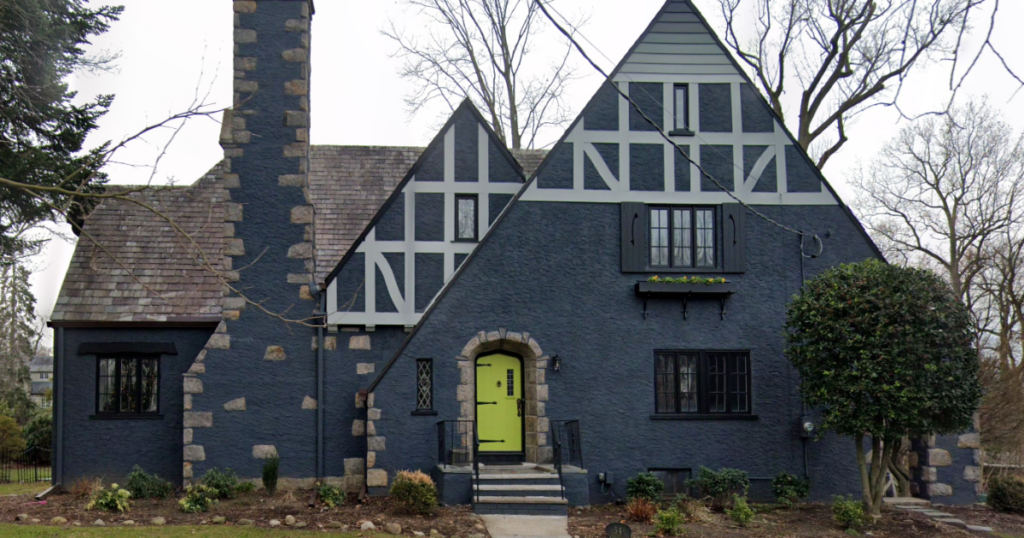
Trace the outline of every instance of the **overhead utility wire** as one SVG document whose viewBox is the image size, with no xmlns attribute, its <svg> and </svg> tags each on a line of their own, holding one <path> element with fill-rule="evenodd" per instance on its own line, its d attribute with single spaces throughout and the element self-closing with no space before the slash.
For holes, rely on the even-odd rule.
<svg viewBox="0 0 1024 538">
<path fill-rule="evenodd" d="M 799 236 L 812 236 L 820 241 L 816 234 L 811 234 L 796 229 L 776 221 L 749 205 L 723 186 L 717 179 L 702 168 L 700 164 L 693 160 L 682 147 L 672 140 L 667 133 L 644 112 L 638 104 L 634 101 L 615 84 L 604 70 L 593 61 L 571 34 L 564 29 L 551 15 L 540 0 L 534 0 L 546 17 L 570 42 L 590 65 L 604 77 L 606 82 L 622 97 L 628 101 L 633 108 L 645 121 L 653 127 L 663 139 L 674 147 L 676 151 L 699 170 L 701 174 L 709 179 L 722 191 L 738 203 L 759 217 L 773 225 Z"/>
</svg>

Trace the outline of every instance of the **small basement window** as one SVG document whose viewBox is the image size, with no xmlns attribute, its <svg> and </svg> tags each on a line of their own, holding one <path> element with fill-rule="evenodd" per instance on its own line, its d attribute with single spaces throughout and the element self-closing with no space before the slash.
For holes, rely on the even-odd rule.
<svg viewBox="0 0 1024 538">
<path fill-rule="evenodd" d="M 478 240 L 477 195 L 456 195 L 456 240 L 461 241 L 474 241 Z"/>
<path fill-rule="evenodd" d="M 97 392 L 97 415 L 156 415 L 159 411 L 159 359 L 154 357 L 118 357 L 98 359 Z"/>
<path fill-rule="evenodd" d="M 685 483 L 692 477 L 692 473 L 691 469 L 666 469 L 649 469 L 649 472 L 661 481 L 664 485 L 663 498 L 672 499 L 681 494 L 689 495 L 689 491 Z"/>
</svg>

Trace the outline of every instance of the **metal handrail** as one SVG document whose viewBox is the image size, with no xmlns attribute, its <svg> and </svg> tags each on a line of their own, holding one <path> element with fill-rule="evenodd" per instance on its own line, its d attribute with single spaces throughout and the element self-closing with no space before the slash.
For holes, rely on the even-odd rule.
<svg viewBox="0 0 1024 538">
<path fill-rule="evenodd" d="M 476 489 L 475 493 L 476 497 L 476 502 L 479 503 L 480 489 L 479 454 L 479 449 L 480 443 L 478 435 L 476 421 L 473 421 L 473 449 L 472 460 L 475 477 Z"/>
<path fill-rule="evenodd" d="M 563 469 L 566 460 L 564 452 L 568 451 L 568 464 L 583 468 L 579 420 L 563 420 L 561 421 L 551 421 L 554 466 L 558 474 L 562 497 L 565 498 L 564 474 Z"/>
</svg>

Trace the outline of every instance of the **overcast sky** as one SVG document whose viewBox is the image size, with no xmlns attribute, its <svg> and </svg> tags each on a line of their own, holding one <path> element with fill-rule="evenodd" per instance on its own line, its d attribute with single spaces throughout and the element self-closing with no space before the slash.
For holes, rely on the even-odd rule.
<svg viewBox="0 0 1024 538">
<path fill-rule="evenodd" d="M 149 0 L 121 0 L 116 2 L 94 1 L 90 4 L 124 4 L 123 18 L 93 44 L 95 49 L 120 53 L 116 72 L 78 76 L 71 82 L 84 101 L 100 94 L 115 94 L 114 104 L 89 142 L 93 146 L 107 140 L 118 140 L 189 106 L 198 95 L 219 106 L 230 106 L 232 70 L 232 12 L 230 0 L 176 0 L 168 3 Z M 311 143 L 346 145 L 425 145 L 448 112 L 437 107 L 410 118 L 403 100 L 411 86 L 397 75 L 402 61 L 391 57 L 395 45 L 379 33 L 392 19 L 400 27 L 415 31 L 422 28 L 422 19 L 395 0 L 317 0 L 312 32 Z M 555 4 L 564 15 L 590 17 L 581 33 L 601 51 L 591 55 L 610 71 L 658 11 L 664 0 L 558 0 Z M 190 184 L 221 159 L 218 123 L 203 119 L 189 122 L 176 137 L 154 174 L 154 183 Z M 901 125 L 895 110 L 878 108 L 862 116 L 847 132 L 851 140 L 823 171 L 845 200 L 853 201 L 846 179 L 859 162 L 869 162 L 884 142 L 896 134 Z M 966 87 L 966 95 L 987 95 L 1019 132 L 1024 126 L 1024 95 L 1012 98 L 1017 87 L 991 55 L 985 56 Z M 74 246 L 57 239 L 40 255 L 32 281 L 41 314 L 51 311 Z M 1013 22 L 1024 20 L 1024 2 L 1017 0 L 1003 4 L 993 40 L 1017 72 L 1024 72 L 1024 37 Z M 922 111 L 946 97 L 947 71 L 941 66 L 929 66 L 914 75 L 903 102 Z M 121 161 L 137 165 L 153 165 L 169 133 L 159 133 L 119 155 Z M 570 103 L 578 113 L 600 83 L 600 76 L 577 61 L 581 78 L 571 86 Z M 146 183 L 152 168 L 121 166 L 109 169 L 113 183 Z M 718 31 L 723 26 L 715 8 L 718 0 L 694 0 Z M 541 48 L 537 55 L 553 57 L 560 51 Z M 968 46 L 977 45 L 977 36 Z"/>
</svg>

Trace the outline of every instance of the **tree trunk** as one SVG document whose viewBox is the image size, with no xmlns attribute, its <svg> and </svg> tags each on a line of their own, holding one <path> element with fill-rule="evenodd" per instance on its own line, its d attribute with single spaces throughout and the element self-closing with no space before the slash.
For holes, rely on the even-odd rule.
<svg viewBox="0 0 1024 538">
<path fill-rule="evenodd" d="M 897 490 L 897 495 L 901 497 L 911 497 L 910 482 L 911 475 L 908 463 L 908 457 L 910 446 L 909 438 L 904 437 L 898 441 L 894 447 L 888 463 L 888 470 L 892 475 L 896 484 Z"/>
</svg>

